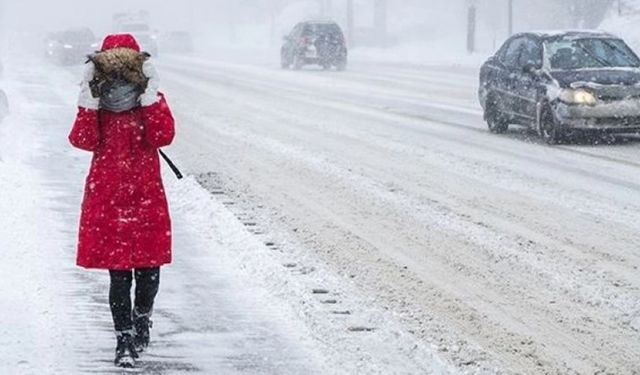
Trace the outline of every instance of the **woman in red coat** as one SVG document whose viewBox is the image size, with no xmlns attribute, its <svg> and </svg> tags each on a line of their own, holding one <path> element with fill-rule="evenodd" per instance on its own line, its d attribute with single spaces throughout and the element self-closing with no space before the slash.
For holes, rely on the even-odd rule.
<svg viewBox="0 0 640 375">
<path fill-rule="evenodd" d="M 77 117 L 68 140 L 76 147 L 93 153 L 90 172 L 86 182 L 80 225 L 77 264 L 85 268 L 109 270 L 111 279 L 109 298 L 117 339 L 115 365 L 131 368 L 139 354 L 149 343 L 150 318 L 158 289 L 160 267 L 171 262 L 171 225 L 168 206 L 161 177 L 158 149 L 171 143 L 175 134 L 173 117 L 163 94 L 158 92 L 158 77 L 146 54 L 140 52 L 140 47 L 133 36 L 126 34 L 108 36 L 104 41 L 101 51 L 90 57 L 83 80 Z M 130 291 L 134 277 L 136 282 L 135 301 L 132 307 Z"/>
</svg>

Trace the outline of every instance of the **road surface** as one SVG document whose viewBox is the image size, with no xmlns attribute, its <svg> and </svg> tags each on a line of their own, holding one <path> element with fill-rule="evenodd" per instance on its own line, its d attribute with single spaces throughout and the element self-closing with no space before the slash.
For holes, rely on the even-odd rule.
<svg viewBox="0 0 640 375">
<path fill-rule="evenodd" d="M 432 66 L 355 62 L 347 72 L 282 71 L 276 62 L 240 62 L 229 60 L 164 56 L 157 64 L 178 124 L 178 138 L 167 151 L 189 177 L 180 183 L 165 175 L 175 224 L 175 264 L 164 270 L 154 332 L 156 340 L 140 371 L 163 373 L 297 374 L 301 373 L 406 374 L 428 373 L 517 374 L 632 374 L 640 372 L 640 252 L 640 194 L 640 139 L 634 137 L 550 147 L 519 128 L 499 136 L 487 133 L 476 98 L 476 69 L 462 66 Z M 12 302 L 0 318 L 9 321 L 0 351 L 3 366 L 29 373 L 109 373 L 113 347 L 106 301 L 107 277 L 102 273 L 88 273 L 73 266 L 78 207 L 89 155 L 70 150 L 65 138 L 72 121 L 80 67 L 60 68 L 41 61 L 17 58 L 7 65 L 8 92 L 16 103 L 2 133 L 3 148 L 31 172 L 15 176 L 33 191 L 30 205 L 6 205 L 17 217 L 5 220 L 4 230 L 22 240 L 3 243 L 11 256 L 1 269 L 15 287 L 2 293 Z M 31 236 L 39 219 L 48 239 L 42 246 Z M 27 320 L 16 318 L 31 308 Z M 23 266 L 33 272 L 12 273 Z M 3 156 L 4 169 L 12 159 Z"/>
<path fill-rule="evenodd" d="M 282 71 L 274 64 L 250 64 L 181 57 L 163 59 L 160 69 L 181 125 L 181 138 L 172 151 L 190 173 L 213 192 L 234 199 L 233 211 L 240 215 L 250 214 L 263 231 L 270 234 L 296 255 L 316 257 L 323 266 L 339 273 L 372 301 L 373 306 L 394 312 L 404 326 L 421 341 L 436 347 L 441 356 L 461 370 L 514 373 L 634 373 L 640 371 L 640 313 L 639 242 L 640 143 L 637 138 L 618 138 L 613 143 L 591 142 L 555 147 L 544 146 L 535 136 L 516 128 L 502 137 L 487 133 L 476 98 L 477 84 L 474 68 L 357 63 L 344 73 L 313 70 Z"/>
</svg>

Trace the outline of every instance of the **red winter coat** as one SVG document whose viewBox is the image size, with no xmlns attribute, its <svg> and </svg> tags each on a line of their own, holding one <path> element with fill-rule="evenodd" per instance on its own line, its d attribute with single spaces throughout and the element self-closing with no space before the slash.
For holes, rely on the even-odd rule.
<svg viewBox="0 0 640 375">
<path fill-rule="evenodd" d="M 174 138 L 174 121 L 166 101 L 163 96 L 161 101 L 148 107 L 140 107 L 128 112 L 118 113 L 80 108 L 69 139 L 74 146 L 94 153 L 89 175 L 86 181 L 81 217 L 77 260 L 77 264 L 81 267 L 118 270 L 157 267 L 171 262 L 171 226 L 169 212 L 161 177 L 158 148 L 169 145 Z"/>
<path fill-rule="evenodd" d="M 158 102 L 146 107 L 138 107 L 128 112 L 116 113 L 103 110 L 93 110 L 80 107 L 69 140 L 76 147 L 94 153 L 89 175 L 86 181 L 80 226 L 77 263 L 80 267 L 117 270 L 158 267 L 171 262 L 171 225 L 168 207 L 161 177 L 158 148 L 169 145 L 175 136 L 174 120 L 164 96 L 160 95 Z"/>
</svg>

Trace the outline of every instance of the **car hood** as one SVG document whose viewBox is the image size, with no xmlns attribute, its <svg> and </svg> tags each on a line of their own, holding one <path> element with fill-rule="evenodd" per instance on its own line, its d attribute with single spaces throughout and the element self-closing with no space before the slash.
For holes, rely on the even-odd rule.
<svg viewBox="0 0 640 375">
<path fill-rule="evenodd" d="M 631 98 L 640 98 L 640 69 L 619 69 L 597 69 L 566 71 L 557 71 L 550 73 L 558 82 L 561 88 L 585 88 L 594 93 L 599 99 L 607 101 L 616 100 L 623 100 Z"/>
<path fill-rule="evenodd" d="M 552 77 L 557 80 L 561 87 L 565 88 L 587 86 L 633 86 L 640 85 L 640 69 L 586 69 L 584 70 L 556 71 L 551 72 Z"/>
</svg>

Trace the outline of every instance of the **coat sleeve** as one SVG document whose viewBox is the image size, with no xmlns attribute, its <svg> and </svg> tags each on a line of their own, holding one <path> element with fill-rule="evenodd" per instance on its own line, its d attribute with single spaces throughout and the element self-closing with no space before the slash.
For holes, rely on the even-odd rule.
<svg viewBox="0 0 640 375">
<path fill-rule="evenodd" d="M 98 120 L 98 110 L 79 107 L 75 122 L 68 138 L 72 145 L 80 149 L 93 152 L 98 147 L 100 140 Z"/>
<path fill-rule="evenodd" d="M 159 99 L 152 104 L 147 106 L 142 106 L 142 112 L 145 138 L 148 143 L 154 147 L 158 148 L 166 146 L 172 143 L 175 135 L 175 124 L 173 116 L 166 100 L 163 94 L 159 93 L 157 97 Z"/>
<path fill-rule="evenodd" d="M 99 99 L 93 97 L 89 82 L 93 79 L 95 72 L 95 65 L 90 62 L 86 65 L 81 85 L 81 89 L 78 101 L 78 110 L 75 122 L 68 138 L 72 145 L 83 150 L 90 151 L 95 151 L 99 144 L 100 140 L 98 111 L 99 107 Z"/>
</svg>

